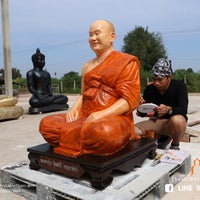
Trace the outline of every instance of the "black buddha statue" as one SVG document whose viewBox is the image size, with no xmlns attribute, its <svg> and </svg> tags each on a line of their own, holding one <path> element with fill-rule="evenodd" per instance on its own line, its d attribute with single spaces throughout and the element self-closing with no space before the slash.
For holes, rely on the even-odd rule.
<svg viewBox="0 0 200 200">
<path fill-rule="evenodd" d="M 43 69 L 45 65 L 45 55 L 41 53 L 39 49 L 37 47 L 36 53 L 32 55 L 32 60 L 34 68 L 32 70 L 28 71 L 26 75 L 27 79 L 27 83 L 29 92 L 33 95 L 32 96 L 29 101 L 30 106 L 29 111 L 31 113 L 47 112 L 66 109 L 68 108 L 68 97 L 60 94 L 56 95 L 53 94 L 53 90 L 51 84 L 51 78 L 50 73 L 44 70 Z"/>
</svg>

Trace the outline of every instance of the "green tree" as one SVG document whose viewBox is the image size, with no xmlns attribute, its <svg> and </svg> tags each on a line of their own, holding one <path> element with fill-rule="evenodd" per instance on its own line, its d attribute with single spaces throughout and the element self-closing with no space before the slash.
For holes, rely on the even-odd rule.
<svg viewBox="0 0 200 200">
<path fill-rule="evenodd" d="M 15 80 L 17 78 L 21 78 L 22 76 L 19 69 L 15 68 L 12 68 L 12 79 Z M 0 78 L 2 78 L 3 80 L 4 76 L 4 70 L 2 67 L 0 70 Z"/>
<path fill-rule="evenodd" d="M 147 71 L 151 70 L 156 61 L 160 58 L 163 57 L 167 58 L 166 52 L 162 39 L 162 35 L 159 33 L 153 33 L 155 32 L 150 33 L 148 30 L 148 26 L 146 29 L 140 26 L 136 26 L 134 30 L 130 31 L 127 35 L 126 34 L 123 40 L 124 41 L 124 45 L 122 47 L 122 51 L 138 57 L 140 61 L 141 65 L 141 69 L 142 68 L 146 71 Z"/>
<path fill-rule="evenodd" d="M 143 92 L 143 91 L 147 84 L 149 84 L 152 80 L 152 75 L 151 71 L 146 71 L 142 68 L 141 67 L 140 75 L 141 89 L 142 94 Z"/>
<path fill-rule="evenodd" d="M 15 68 L 12 68 L 12 78 L 14 79 L 18 78 L 22 78 L 22 76 L 19 69 Z"/>
<path fill-rule="evenodd" d="M 63 78 L 62 76 L 63 88 L 65 93 L 80 93 L 81 89 L 81 76 L 79 76 L 78 72 L 75 72 L 71 71 L 71 72 L 64 74 Z"/>
<path fill-rule="evenodd" d="M 184 83 L 185 81 L 186 87 L 187 85 L 188 92 L 195 93 L 199 93 L 200 91 L 200 75 L 199 73 L 195 73 L 192 69 L 193 68 L 188 68 L 187 70 L 185 69 L 178 69 L 174 71 L 173 75 L 173 79 L 182 80 Z"/>
<path fill-rule="evenodd" d="M 27 82 L 25 78 L 18 77 L 18 79 L 17 77 L 14 81 L 13 79 L 13 89 L 18 91 L 19 92 L 26 92 L 27 90 Z"/>
</svg>

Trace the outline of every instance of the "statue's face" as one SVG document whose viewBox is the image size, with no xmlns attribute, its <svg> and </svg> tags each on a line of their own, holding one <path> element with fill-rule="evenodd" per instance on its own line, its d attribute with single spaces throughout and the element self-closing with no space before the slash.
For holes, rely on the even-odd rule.
<svg viewBox="0 0 200 200">
<path fill-rule="evenodd" d="M 39 55 L 37 58 L 37 67 L 42 68 L 45 66 L 45 58 L 43 56 Z"/>
<path fill-rule="evenodd" d="M 45 56 L 42 54 L 34 54 L 32 57 L 32 61 L 35 68 L 41 68 L 42 69 L 45 65 Z"/>
<path fill-rule="evenodd" d="M 115 39 L 115 35 L 114 28 L 111 24 L 106 21 L 102 20 L 98 20 L 92 24 L 89 29 L 89 43 L 91 48 L 94 52 L 100 54 L 98 53 L 103 53 L 112 46 L 112 44 Z"/>
</svg>

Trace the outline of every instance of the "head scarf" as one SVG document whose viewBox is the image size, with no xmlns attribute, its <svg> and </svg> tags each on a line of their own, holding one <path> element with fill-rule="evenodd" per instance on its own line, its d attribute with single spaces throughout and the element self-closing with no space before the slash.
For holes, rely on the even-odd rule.
<svg viewBox="0 0 200 200">
<path fill-rule="evenodd" d="M 173 73 L 171 65 L 171 61 L 167 59 L 163 58 L 160 58 L 155 64 L 153 67 L 152 71 L 152 75 L 155 76 L 162 77 L 166 77 Z"/>
</svg>

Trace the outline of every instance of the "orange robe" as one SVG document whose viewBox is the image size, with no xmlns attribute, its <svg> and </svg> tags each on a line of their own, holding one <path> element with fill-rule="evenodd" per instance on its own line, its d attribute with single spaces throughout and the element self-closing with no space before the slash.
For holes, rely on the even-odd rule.
<svg viewBox="0 0 200 200">
<path fill-rule="evenodd" d="M 136 138 L 133 132 L 134 128 L 134 124 L 132 111 L 139 105 L 140 91 L 140 82 L 139 71 L 140 67 L 138 59 L 133 56 L 115 51 L 112 51 L 102 63 L 87 73 L 85 75 L 84 79 L 85 83 L 85 87 L 82 94 L 83 100 L 78 120 L 68 123 L 66 121 L 65 114 L 57 114 L 45 117 L 41 120 L 40 127 L 40 131 L 46 141 L 54 146 L 54 152 L 60 154 L 71 157 L 76 157 L 85 154 L 106 155 L 110 155 L 115 153 L 124 147 L 128 142 L 130 138 Z M 90 113 L 105 109 L 121 98 L 125 98 L 129 105 L 129 111 L 123 115 L 117 116 L 112 116 L 90 123 L 84 123 L 85 120 Z M 131 63 L 133 65 L 127 65 Z"/>
</svg>

